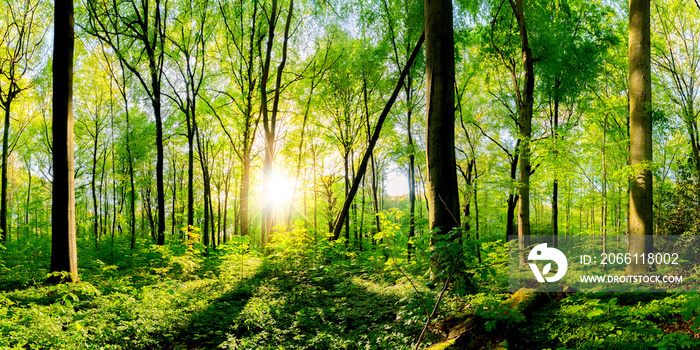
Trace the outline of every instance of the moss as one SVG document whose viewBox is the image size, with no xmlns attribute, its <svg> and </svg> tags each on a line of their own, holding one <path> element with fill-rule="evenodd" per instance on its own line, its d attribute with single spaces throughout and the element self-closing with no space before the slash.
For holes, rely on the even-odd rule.
<svg viewBox="0 0 700 350">
<path fill-rule="evenodd" d="M 453 345 L 454 345 L 457 338 L 453 338 L 446 341 L 433 345 L 426 349 L 427 350 L 447 350 L 454 349 Z"/>
</svg>

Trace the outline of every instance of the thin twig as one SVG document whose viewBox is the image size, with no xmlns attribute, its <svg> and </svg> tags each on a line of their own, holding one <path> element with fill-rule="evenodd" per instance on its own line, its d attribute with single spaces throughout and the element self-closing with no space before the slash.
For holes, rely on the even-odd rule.
<svg viewBox="0 0 700 350">
<path fill-rule="evenodd" d="M 431 320 L 435 315 L 436 311 L 449 284 L 449 282 L 456 270 L 457 263 L 456 260 L 453 264 L 452 270 L 448 276 L 440 293 L 434 307 L 425 324 L 422 330 L 418 340 L 415 347 L 416 350 L 419 349 L 420 344 L 429 325 Z"/>
</svg>

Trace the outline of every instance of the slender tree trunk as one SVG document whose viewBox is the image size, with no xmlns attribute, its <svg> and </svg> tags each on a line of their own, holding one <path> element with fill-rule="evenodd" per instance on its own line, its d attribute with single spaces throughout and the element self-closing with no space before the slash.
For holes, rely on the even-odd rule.
<svg viewBox="0 0 700 350">
<path fill-rule="evenodd" d="M 533 110 L 534 99 L 533 95 L 534 89 L 534 73 L 532 52 L 529 46 L 529 42 L 525 16 L 523 5 L 523 0 L 509 0 L 517 21 L 519 31 L 523 70 L 523 90 L 516 93 L 518 95 L 519 125 L 520 138 L 522 141 L 520 151 L 519 176 L 519 194 L 518 219 L 518 233 L 519 239 L 520 261 L 521 266 L 525 264 L 525 250 L 530 232 L 530 178 L 531 168 L 530 159 L 531 125 Z"/>
<path fill-rule="evenodd" d="M 559 212 L 558 207 L 558 178 L 555 169 L 555 176 L 552 187 L 553 188 L 552 197 L 552 234 L 554 237 L 553 247 L 558 247 L 558 216 Z M 554 151 L 555 157 L 558 153 L 557 142 L 558 133 L 557 135 L 558 128 L 559 118 L 559 99 L 556 95 L 554 102 L 554 110 L 553 121 L 552 134 L 554 145 Z M 555 83 L 555 90 L 558 94 L 559 81 L 558 79 Z"/>
<path fill-rule="evenodd" d="M 29 161 L 27 161 L 26 166 L 28 178 L 28 184 L 26 201 L 25 206 L 25 225 L 27 228 L 27 232 L 29 229 L 29 222 L 30 204 L 32 185 L 31 161 L 31 155 Z"/>
<path fill-rule="evenodd" d="M 194 226 L 194 190 L 193 186 L 194 174 L 194 133 L 190 113 L 186 113 L 187 130 L 188 134 L 187 136 L 188 140 L 188 178 L 187 189 L 188 193 L 187 206 L 187 239 L 191 240 L 190 234 Z"/>
<path fill-rule="evenodd" d="M 652 131 L 651 112 L 652 104 L 650 50 L 650 0 L 630 0 L 629 21 L 629 93 L 630 115 L 630 156 L 631 164 L 637 172 L 633 179 L 630 194 L 630 235 L 629 250 L 630 254 L 643 254 L 651 251 L 649 246 L 653 232 L 653 208 L 652 175 L 648 165 L 652 160 Z M 649 265 L 632 263 L 627 265 L 627 274 L 634 275 L 646 273 Z"/>
<path fill-rule="evenodd" d="M 172 222 L 171 233 L 172 237 L 175 237 L 176 231 L 177 221 L 176 217 L 177 207 L 177 170 L 176 157 L 174 154 L 172 166 L 173 174 L 173 187 L 172 196 L 171 221 Z"/>
<path fill-rule="evenodd" d="M 313 169 L 314 185 L 313 189 L 314 197 L 314 229 L 316 235 L 318 232 L 318 190 L 317 169 L 316 165 L 317 159 L 316 147 L 311 147 L 313 163 L 314 164 Z"/>
<path fill-rule="evenodd" d="M 93 231 L 95 246 L 97 247 L 99 244 L 99 240 L 100 236 L 98 230 L 99 223 L 98 202 L 96 191 L 96 171 L 98 156 L 99 127 L 97 119 L 96 121 L 95 136 L 93 147 L 92 175 L 91 180 L 91 191 L 93 202 Z M 97 118 L 97 115 L 94 116 Z"/>
<path fill-rule="evenodd" d="M 361 253 L 363 250 L 363 239 L 364 231 L 363 229 L 365 212 L 364 207 L 365 209 L 365 190 L 366 190 L 364 177 L 362 183 L 361 199 L 360 212 L 359 227 L 359 231 L 360 231 L 358 236 L 359 249 Z"/>
<path fill-rule="evenodd" d="M 59 1 L 54 6 L 54 16 L 53 83 L 53 156 L 52 217 L 52 248 L 50 272 L 68 272 L 68 277 L 53 276 L 49 278 L 49 282 L 60 282 L 65 281 L 78 282 L 75 212 L 74 176 L 73 149 L 73 105 L 72 100 L 74 35 L 73 22 L 73 1 Z"/>
<path fill-rule="evenodd" d="M 7 228 L 7 170 L 8 166 L 7 161 L 9 150 L 9 139 L 10 117 L 10 109 L 12 100 L 11 93 L 8 93 L 7 101 L 3 103 L 5 112 L 4 114 L 3 137 L 2 166 L 2 170 L 0 208 L 0 236 L 2 236 L 2 241 L 7 241 L 8 232 Z"/>
<path fill-rule="evenodd" d="M 204 226 L 202 232 L 203 242 L 205 249 L 209 247 L 209 232 L 210 216 L 214 214 L 210 210 L 211 202 L 210 195 L 211 197 L 210 178 L 207 162 L 208 162 L 206 151 L 206 145 L 204 145 L 199 132 L 196 120 L 193 115 L 192 123 L 198 150 L 200 165 L 202 170 L 204 190 L 203 198 L 204 202 Z"/>
<path fill-rule="evenodd" d="M 409 197 L 409 225 L 407 249 L 407 259 L 410 260 L 414 247 L 412 240 L 415 235 L 415 162 L 415 155 L 414 144 L 412 134 L 412 114 L 413 110 L 412 99 L 413 94 L 412 85 L 412 77 L 409 75 L 404 86 L 407 106 L 406 116 L 407 122 L 407 146 L 409 150 L 408 161 L 408 175 Z"/>
<path fill-rule="evenodd" d="M 572 192 L 573 192 L 572 187 L 571 180 L 567 180 L 568 188 L 567 214 L 566 212 L 567 225 L 565 235 L 571 234 L 571 220 Z"/>
<path fill-rule="evenodd" d="M 344 153 L 344 179 L 345 197 L 347 201 L 349 193 L 350 180 L 349 177 L 349 161 L 350 151 L 347 147 Z M 345 240 L 346 238 L 345 244 L 347 248 L 349 242 L 350 236 L 350 217 L 348 214 L 345 218 L 344 228 L 345 226 Z"/>
<path fill-rule="evenodd" d="M 133 161 L 129 144 L 129 138 L 128 135 L 126 141 L 127 145 L 128 163 L 129 174 L 130 192 L 130 230 L 131 234 L 130 249 L 135 249 L 136 229 L 136 219 L 135 190 L 135 186 L 133 166 Z M 127 129 L 129 129 L 129 122 L 128 111 L 127 114 Z"/>
<path fill-rule="evenodd" d="M 243 170 L 241 179 L 240 190 L 240 227 L 241 236 L 250 236 L 249 208 L 249 194 L 250 174 L 251 162 L 250 155 L 248 154 L 244 155 L 243 166 Z"/>
<path fill-rule="evenodd" d="M 126 124 L 126 142 L 125 146 L 127 153 L 127 159 L 130 188 L 130 218 L 129 218 L 131 238 L 130 245 L 130 249 L 135 249 L 136 231 L 136 213 L 135 198 L 136 194 L 135 189 L 134 172 L 134 168 L 132 155 L 130 138 L 131 130 L 130 118 L 126 85 L 126 73 L 124 64 L 121 60 L 119 61 L 122 74 L 122 82 L 124 85 L 121 91 L 124 105 Z"/>
<path fill-rule="evenodd" d="M 261 80 L 261 112 L 263 121 L 265 142 L 265 155 L 263 169 L 263 193 L 264 201 L 261 237 L 261 246 L 265 246 L 268 241 L 271 229 L 274 225 L 274 208 L 273 203 L 268 199 L 275 194 L 270 193 L 271 183 L 274 176 L 274 169 L 276 126 L 279 100 L 282 87 L 282 75 L 286 64 L 288 43 L 291 21 L 293 14 L 293 0 L 290 1 L 284 31 L 282 57 L 279 65 L 277 69 L 275 89 L 272 110 L 268 114 L 267 85 L 271 56 L 274 40 L 274 32 L 277 19 L 277 0 L 272 0 L 272 8 L 268 23 L 269 29 L 266 53 Z"/>
<path fill-rule="evenodd" d="M 606 151 L 607 117 L 607 113 L 604 117 L 603 134 L 603 145 L 601 151 L 603 172 L 602 177 L 602 195 L 601 218 L 602 245 L 603 253 L 607 255 L 607 172 L 606 155 Z M 606 270 L 607 266 L 605 264 L 602 270 Z"/>
<path fill-rule="evenodd" d="M 223 239 L 223 243 L 227 243 L 227 224 L 228 202 L 230 186 L 231 172 L 231 166 L 229 168 L 226 175 L 224 187 L 224 195 L 223 216 L 222 233 Z"/>
<path fill-rule="evenodd" d="M 374 155 L 370 155 L 371 163 L 371 167 L 372 179 L 371 183 L 373 200 L 373 205 L 375 222 L 377 233 L 381 232 L 381 227 L 379 217 L 378 215 L 380 211 L 379 209 L 378 192 L 378 186 L 377 173 L 374 159 Z"/>
<path fill-rule="evenodd" d="M 107 192 L 107 188 L 104 180 L 106 172 L 107 148 L 106 150 L 106 146 L 103 152 L 102 165 L 102 169 L 100 177 L 100 185 L 99 194 L 100 202 L 102 207 L 100 215 L 98 215 L 99 221 L 99 229 L 100 227 L 99 236 L 100 240 L 106 233 L 107 229 L 107 225 L 106 223 L 109 219 L 109 206 L 106 197 L 108 196 Z"/>
<path fill-rule="evenodd" d="M 298 149 L 297 160 L 296 173 L 294 185 L 289 205 L 289 213 L 287 219 L 287 226 L 291 226 L 291 220 L 294 206 L 293 203 L 297 192 L 299 180 L 303 155 L 304 140 L 308 116 L 310 112 L 311 108 L 310 108 L 315 87 L 316 87 L 315 76 L 312 76 L 311 81 L 309 95 L 306 104 L 303 118 L 302 123 L 301 132 Z"/>
<path fill-rule="evenodd" d="M 218 233 L 217 228 L 215 224 L 215 217 L 213 207 L 213 202 L 212 197 L 210 192 L 209 196 L 209 200 L 208 202 L 210 215 L 211 225 L 211 238 L 212 250 L 216 250 L 217 244 L 217 235 L 218 237 L 217 231 Z M 211 178 L 210 175 L 208 180 L 209 184 L 209 188 L 211 192 Z"/>
<path fill-rule="evenodd" d="M 473 196 L 474 200 L 475 222 L 475 237 L 478 241 L 480 238 L 479 214 L 478 205 L 477 188 L 477 184 L 476 173 L 477 175 L 476 166 L 476 157 L 474 157 L 474 165 L 475 177 L 473 183 Z M 477 252 L 477 256 L 479 264 L 483 263 L 482 262 L 481 251 L 480 247 L 478 247 Z"/>
<path fill-rule="evenodd" d="M 519 195 L 511 192 L 508 197 L 507 202 L 506 229 L 506 241 L 510 236 L 514 236 L 516 235 L 514 223 L 515 217 L 515 209 L 519 200 Z M 519 147 L 520 147 L 521 142 L 519 138 L 516 142 L 515 150 L 515 154 L 510 163 L 510 177 L 512 181 L 515 181 L 517 177 L 517 168 L 519 157 L 517 153 Z"/>
</svg>

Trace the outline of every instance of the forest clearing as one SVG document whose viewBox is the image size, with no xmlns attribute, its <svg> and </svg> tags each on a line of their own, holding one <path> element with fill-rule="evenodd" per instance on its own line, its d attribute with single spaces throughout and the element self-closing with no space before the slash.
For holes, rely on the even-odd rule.
<svg viewBox="0 0 700 350">
<path fill-rule="evenodd" d="M 0 107 L 3 111 L 0 208 L 0 349 L 641 349 L 700 349 L 700 243 L 700 130 L 700 1 L 466 0 L 6 0 L 0 18 Z"/>
</svg>

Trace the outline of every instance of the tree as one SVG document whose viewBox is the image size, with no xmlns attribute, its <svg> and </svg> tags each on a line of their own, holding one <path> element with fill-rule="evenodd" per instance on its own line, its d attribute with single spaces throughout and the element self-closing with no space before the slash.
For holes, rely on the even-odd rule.
<svg viewBox="0 0 700 350">
<path fill-rule="evenodd" d="M 333 143 L 337 146 L 343 160 L 344 197 L 347 198 L 350 190 L 350 180 L 351 166 L 350 162 L 362 125 L 360 121 L 361 89 L 358 85 L 361 77 L 350 67 L 354 65 L 353 59 L 360 55 L 353 54 L 360 50 L 361 45 L 360 41 L 353 41 L 344 37 L 335 41 L 342 45 L 342 49 L 350 52 L 347 56 L 339 55 L 340 61 L 329 73 L 327 79 L 327 89 L 324 95 L 329 97 L 325 99 L 325 106 L 330 118 L 329 122 L 332 126 L 329 131 Z M 346 216 L 344 224 L 346 245 L 349 241 L 350 223 L 350 217 Z M 338 239 L 339 235 L 334 235 L 333 240 Z"/>
<path fill-rule="evenodd" d="M 164 48 L 167 19 L 167 1 L 155 0 L 128 0 L 121 3 L 101 0 L 97 1 L 87 1 L 86 7 L 89 14 L 88 32 L 98 38 L 113 49 L 122 63 L 137 79 L 147 94 L 152 106 L 156 127 L 156 135 L 155 139 L 157 155 L 156 160 L 156 177 L 158 218 L 157 245 L 163 245 L 165 240 L 165 214 L 163 164 L 164 160 L 163 141 L 163 124 L 161 110 L 162 101 L 161 90 L 165 52 Z M 147 65 L 147 74 L 141 71 L 143 63 Z M 135 46 L 140 50 L 135 52 Z"/>
<path fill-rule="evenodd" d="M 53 71 L 53 181 L 52 214 L 52 248 L 50 272 L 67 272 L 66 277 L 56 274 L 49 278 L 49 282 L 78 282 L 76 233 L 75 218 L 74 169 L 73 156 L 73 98 L 72 94 L 73 76 L 74 31 L 73 1 L 56 1 L 54 8 L 55 21 L 54 28 Z"/>
<path fill-rule="evenodd" d="M 670 1 L 655 2 L 656 17 L 654 15 L 656 39 L 653 43 L 654 53 L 652 60 L 654 66 L 658 68 L 660 84 L 665 93 L 680 110 L 680 115 L 685 126 L 691 149 L 691 155 L 694 165 L 696 179 L 700 181 L 700 129 L 697 122 L 700 112 L 697 106 L 700 91 L 700 48 L 697 44 L 700 40 L 700 8 L 696 9 L 686 2 Z"/>
<path fill-rule="evenodd" d="M 631 165 L 634 171 L 630 192 L 630 210 L 629 225 L 630 231 L 629 254 L 643 254 L 650 251 L 649 246 L 650 237 L 653 233 L 653 208 L 652 175 L 649 163 L 652 161 L 652 131 L 651 110 L 652 104 L 651 77 L 650 38 L 650 0 L 631 0 L 629 16 L 629 67 L 630 155 Z M 629 263 L 626 270 L 628 274 L 634 274 L 645 273 L 648 269 L 648 265 L 639 263 Z"/>
<path fill-rule="evenodd" d="M 517 184 L 518 193 L 517 198 L 518 211 L 517 224 L 521 266 L 525 264 L 524 251 L 527 239 L 530 234 L 530 177 L 532 173 L 531 164 L 532 121 L 534 100 L 534 59 L 530 46 L 524 5 L 523 0 L 509 0 L 514 19 L 501 12 L 505 2 L 501 3 L 496 9 L 491 21 L 490 42 L 493 49 L 508 73 L 511 83 L 510 92 L 502 96 L 497 96 L 500 102 L 507 110 L 517 129 L 516 143 L 518 179 Z M 509 215 L 514 209 L 516 196 L 512 194 L 509 198 Z M 496 25 L 506 25 L 505 32 L 496 30 Z M 511 163 L 511 178 L 515 173 L 515 163 Z M 517 29 L 518 39 L 509 34 Z M 506 45 L 499 44 L 497 38 L 504 40 Z M 519 53 L 521 65 L 519 67 L 517 59 Z M 509 160 L 514 161 L 515 157 L 509 155 Z M 509 216 L 508 226 L 512 225 Z M 519 40 L 517 46 L 513 41 Z M 515 107 L 511 106 L 514 99 Z M 513 23 L 518 26 L 513 29 Z"/>
<path fill-rule="evenodd" d="M 561 133 L 560 128 L 576 122 L 572 117 L 572 113 L 562 115 L 561 111 L 568 105 L 573 109 L 579 97 L 596 77 L 600 71 L 602 61 L 601 56 L 610 45 L 616 41 L 606 26 L 604 17 L 608 9 L 596 4 L 582 3 L 571 1 L 545 2 L 538 7 L 538 11 L 534 11 L 535 27 L 537 31 L 534 55 L 539 58 L 536 64 L 539 72 L 538 85 L 547 106 L 550 119 L 551 139 L 549 143 L 554 164 L 558 164 L 564 158 L 559 154 L 566 150 L 558 145 L 566 133 Z M 558 236 L 558 197 L 559 175 L 555 165 L 552 189 L 552 235 Z"/>
<path fill-rule="evenodd" d="M 425 33 L 423 33 L 418 40 L 412 51 L 411 55 L 407 61 L 405 66 L 400 75 L 396 85 L 377 121 L 374 130 L 371 135 L 367 148 L 363 156 L 341 210 L 337 217 L 333 226 L 333 237 L 339 237 L 343 224 L 346 220 L 351 205 L 366 171 L 368 163 L 381 133 L 382 127 L 395 101 L 403 86 L 405 80 L 408 75 L 411 68 L 422 47 L 425 37 Z M 456 180 L 456 172 L 455 174 L 455 182 Z"/>
<path fill-rule="evenodd" d="M 229 86 L 235 87 L 236 91 L 217 91 L 229 99 L 230 103 L 235 105 L 237 111 L 242 113 L 242 118 L 236 118 L 237 123 L 234 134 L 239 136 L 235 141 L 232 133 L 228 131 L 220 112 L 223 106 L 214 107 L 206 101 L 226 134 L 234 151 L 242 164 L 242 168 L 239 187 L 239 204 L 238 223 L 239 231 L 242 236 L 250 236 L 251 221 L 249 211 L 250 204 L 251 170 L 253 159 L 252 150 L 260 118 L 254 110 L 256 89 L 258 82 L 257 72 L 261 69 L 256 62 L 260 56 L 261 41 L 256 37 L 260 34 L 258 14 L 260 6 L 256 0 L 251 2 L 242 0 L 236 5 L 232 5 L 227 1 L 219 0 L 218 5 L 223 23 L 222 27 L 225 31 L 222 44 L 217 44 L 223 52 L 221 62 L 223 69 L 232 77 Z M 237 21 L 243 21 L 243 17 L 250 21 L 248 25 L 236 26 Z"/>
<path fill-rule="evenodd" d="M 410 259 L 413 248 L 412 240 L 415 235 L 416 173 L 416 162 L 415 158 L 417 145 L 414 142 L 412 130 L 413 129 L 412 122 L 414 111 L 417 107 L 417 101 L 420 97 L 416 97 L 417 89 L 414 85 L 414 80 L 421 79 L 416 76 L 419 70 L 415 69 L 410 72 L 404 84 L 404 93 L 406 113 L 406 145 L 408 156 L 408 163 L 409 217 L 409 223 L 407 253 L 408 260 Z M 415 36 L 420 28 L 420 22 L 415 21 L 420 19 L 420 3 L 417 1 L 403 0 L 394 5 L 399 8 L 399 16 L 404 23 L 404 31 L 398 34 L 395 29 L 397 24 L 392 16 L 392 11 L 387 0 L 383 0 L 387 25 L 389 29 L 388 34 L 393 50 L 393 62 L 397 68 L 402 68 L 402 60 L 407 59 L 410 55 L 412 37 Z M 377 226 L 379 226 L 378 216 L 377 218 Z M 404 48 L 405 52 L 400 53 Z"/>
<path fill-rule="evenodd" d="M 176 77 L 170 78 L 164 75 L 173 92 L 167 95 L 185 116 L 187 131 L 186 137 L 188 142 L 187 224 L 188 240 L 194 224 L 194 144 L 195 136 L 198 132 L 196 118 L 196 104 L 200 96 L 200 91 L 204 79 L 205 65 L 205 52 L 208 36 L 205 30 L 208 8 L 206 2 L 201 4 L 188 2 L 175 19 L 176 29 L 173 33 L 167 36 L 167 40 L 171 43 L 172 49 L 169 55 L 178 74 Z M 202 162 L 201 164 L 205 179 L 209 176 L 207 167 Z"/>
<path fill-rule="evenodd" d="M 426 97 L 426 139 L 427 145 L 426 154 L 428 173 L 427 185 L 429 213 L 429 226 L 434 232 L 431 242 L 433 249 L 440 235 L 446 235 L 452 230 L 460 227 L 459 196 L 457 181 L 455 146 L 454 89 L 455 84 L 452 4 L 451 0 L 425 0 L 424 5 L 425 17 Z M 438 275 L 449 261 L 440 261 L 434 253 L 431 262 L 431 279 Z"/>
<path fill-rule="evenodd" d="M 30 88 L 31 84 L 25 80 L 31 64 L 43 41 L 44 33 L 40 28 L 41 23 L 37 18 L 40 1 L 23 1 L 19 5 L 8 1 L 5 5 L 9 13 L 9 17 L 0 21 L 1 28 L 0 33 L 0 106 L 4 111 L 1 185 L 0 206 L 0 240 L 7 241 L 7 162 L 10 151 L 9 139 L 10 135 L 11 109 L 13 103 L 22 92 Z"/>
<path fill-rule="evenodd" d="M 521 144 L 519 162 L 519 191 L 518 224 L 519 247 L 521 252 L 521 265 L 524 265 L 524 245 L 530 233 L 530 182 L 531 168 L 530 153 L 532 133 L 532 121 L 534 98 L 534 60 L 530 46 L 524 9 L 523 4 L 524 0 L 509 0 L 517 22 L 519 35 L 523 69 L 522 90 L 518 87 L 517 77 L 513 76 L 516 92 L 519 116 L 519 129 Z"/>
<path fill-rule="evenodd" d="M 119 71 L 117 72 L 116 68 L 110 57 L 106 53 L 103 49 L 103 54 L 105 57 L 105 61 L 111 78 L 117 86 L 117 89 L 124 105 L 125 125 L 124 136 L 125 134 L 125 146 L 127 165 L 127 171 L 129 179 L 129 225 L 131 236 L 130 245 L 130 249 L 134 249 L 136 241 L 136 197 L 134 173 L 134 158 L 132 154 L 131 123 L 129 111 L 129 103 L 127 81 L 127 72 L 122 61 L 119 61 Z M 117 76 L 120 72 L 121 77 Z"/>
<path fill-rule="evenodd" d="M 275 82 L 273 86 L 272 109 L 268 105 L 268 86 L 270 75 L 270 68 L 276 25 L 280 15 L 277 0 L 273 0 L 268 21 L 268 29 L 266 51 L 262 66 L 260 89 L 261 93 L 261 113 L 263 125 L 265 148 L 263 171 L 263 203 L 261 245 L 265 246 L 269 239 L 269 235 L 274 224 L 274 204 L 271 199 L 275 194 L 271 193 L 272 183 L 274 178 L 275 142 L 277 132 L 280 95 L 283 89 L 282 78 L 287 60 L 287 54 L 290 35 L 290 30 L 294 7 L 294 1 L 290 0 L 284 27 L 282 52 L 280 62 L 276 71 Z"/>
</svg>

